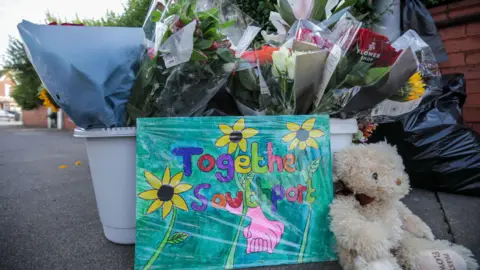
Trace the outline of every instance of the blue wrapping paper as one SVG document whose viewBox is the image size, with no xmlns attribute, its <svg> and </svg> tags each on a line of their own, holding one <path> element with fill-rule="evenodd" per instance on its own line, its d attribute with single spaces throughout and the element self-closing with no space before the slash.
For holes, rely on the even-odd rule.
<svg viewBox="0 0 480 270">
<path fill-rule="evenodd" d="M 67 113 L 77 126 L 84 128 L 99 128 L 125 126 L 126 117 L 125 108 L 135 79 L 139 61 L 144 48 L 144 32 L 141 28 L 58 26 L 37 25 L 24 20 L 18 27 L 19 31 L 30 59 L 41 80 L 57 104 Z"/>
</svg>

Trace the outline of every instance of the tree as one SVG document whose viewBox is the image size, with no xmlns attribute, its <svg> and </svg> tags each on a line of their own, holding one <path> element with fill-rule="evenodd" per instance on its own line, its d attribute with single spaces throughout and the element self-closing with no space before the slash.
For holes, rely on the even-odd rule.
<svg viewBox="0 0 480 270">
<path fill-rule="evenodd" d="M 41 102 L 38 96 L 38 90 L 41 82 L 28 58 L 21 41 L 10 37 L 5 59 L 4 60 L 4 70 L 12 73 L 18 83 L 14 88 L 12 92 L 12 96 L 19 106 L 27 110 L 36 108 Z M 99 19 L 81 19 L 77 16 L 74 20 L 68 21 L 64 19 L 57 18 L 48 13 L 46 15 L 46 19 L 47 23 L 55 21 L 60 24 L 65 22 L 76 23 L 81 23 L 87 26 L 113 26 L 138 27 L 142 26 L 150 5 L 151 0 L 129 0 L 124 6 L 124 13 L 119 15 L 112 12 L 107 12 L 103 18 Z"/>
<path fill-rule="evenodd" d="M 15 78 L 17 83 L 13 90 L 11 95 L 16 102 L 23 109 L 27 109 L 27 110 L 36 108 L 41 102 L 37 95 L 38 88 L 41 82 L 28 58 L 21 42 L 15 38 L 9 37 L 9 41 L 4 64 L 4 70 L 9 71 Z"/>
</svg>

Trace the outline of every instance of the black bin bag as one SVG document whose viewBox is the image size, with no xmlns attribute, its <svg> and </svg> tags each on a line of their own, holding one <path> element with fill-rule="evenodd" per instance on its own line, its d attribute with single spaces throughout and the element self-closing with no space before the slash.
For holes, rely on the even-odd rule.
<svg viewBox="0 0 480 270">
<path fill-rule="evenodd" d="M 444 75 L 442 79 L 443 91 L 438 91 L 422 100 L 422 104 L 413 111 L 404 116 L 397 122 L 381 124 L 369 140 L 370 143 L 385 140 L 391 144 L 396 145 L 400 154 L 403 158 L 406 170 L 410 177 L 410 182 L 413 187 L 480 197 L 480 135 L 463 123 L 461 112 L 466 96 L 466 88 L 463 74 L 454 74 L 452 75 Z"/>
</svg>

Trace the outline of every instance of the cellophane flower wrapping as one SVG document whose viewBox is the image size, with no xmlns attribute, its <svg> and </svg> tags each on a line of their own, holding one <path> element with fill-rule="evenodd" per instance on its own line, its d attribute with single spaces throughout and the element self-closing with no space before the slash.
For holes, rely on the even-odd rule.
<svg viewBox="0 0 480 270">
<path fill-rule="evenodd" d="M 154 1 L 151 7 L 144 26 L 148 50 L 143 55 L 141 68 L 137 78 L 127 110 L 130 117 L 129 124 L 133 124 L 138 117 L 158 117 L 195 116 L 203 113 L 209 101 L 226 82 L 229 75 L 235 68 L 240 56 L 247 48 L 260 30 L 253 20 L 240 11 L 238 7 L 229 1 L 197 1 L 182 0 L 163 3 Z"/>
<path fill-rule="evenodd" d="M 125 108 L 129 98 L 131 89 L 134 84 L 140 57 L 144 48 L 143 42 L 144 36 L 142 28 L 110 27 L 89 27 L 66 25 L 59 26 L 53 25 L 38 25 L 24 21 L 17 26 L 29 57 L 39 77 L 54 101 L 73 121 L 78 126 L 85 129 L 94 128 L 105 128 L 126 126 L 126 117 Z"/>
<path fill-rule="evenodd" d="M 321 76 L 311 76 L 311 74 L 319 74 L 322 69 L 329 50 L 333 48 L 334 44 L 330 39 L 331 33 L 330 29 L 320 27 L 307 20 L 300 20 L 295 22 L 287 35 L 287 41 L 278 48 L 265 45 L 260 49 L 245 52 L 242 57 L 246 62 L 230 76 L 228 88 L 236 100 L 239 108 L 244 115 L 258 115 L 305 114 L 311 106 L 314 97 L 318 88 Z"/>
<path fill-rule="evenodd" d="M 271 115 L 294 114 L 295 110 L 295 93 L 293 87 L 294 81 L 295 59 L 296 55 L 289 49 L 285 47 L 279 48 L 275 48 L 268 46 L 263 46 L 261 49 L 245 52 L 242 57 L 244 60 L 236 71 L 230 77 L 227 86 L 229 91 L 234 98 L 240 111 L 244 115 Z"/>
<path fill-rule="evenodd" d="M 387 37 L 378 34 L 367 28 L 361 28 L 362 24 L 347 12 L 342 17 L 332 30 L 332 34 L 335 45 L 331 52 L 327 61 L 322 80 L 323 95 L 317 96 L 313 113 L 326 113 L 343 118 L 357 117 L 376 106 L 382 101 L 395 93 L 408 79 L 414 72 L 416 68 L 416 63 L 411 49 L 396 48 L 391 45 Z"/>
<path fill-rule="evenodd" d="M 377 123 L 381 123 L 394 121 L 417 108 L 421 104 L 423 99 L 434 93 L 442 92 L 440 69 L 432 50 L 426 42 L 422 40 L 420 36 L 413 29 L 406 32 L 391 45 L 398 50 L 404 50 L 408 48 L 412 49 L 417 67 L 416 72 L 409 79 L 396 93 L 376 106 L 366 118 L 369 117 L 370 121 L 374 121 Z"/>
</svg>

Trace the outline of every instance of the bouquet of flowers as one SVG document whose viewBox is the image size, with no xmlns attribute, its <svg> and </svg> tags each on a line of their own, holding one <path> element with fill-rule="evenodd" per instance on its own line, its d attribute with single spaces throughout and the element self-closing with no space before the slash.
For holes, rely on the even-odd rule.
<svg viewBox="0 0 480 270">
<path fill-rule="evenodd" d="M 247 52 L 241 57 L 245 60 L 240 67 L 229 77 L 228 89 L 236 101 L 240 111 L 245 115 L 262 115 L 293 114 L 295 109 L 295 98 L 293 86 L 296 54 L 291 52 L 287 47 L 275 48 L 268 46 L 263 46 L 262 49 Z"/>
<path fill-rule="evenodd" d="M 394 120 L 399 116 L 409 112 L 419 106 L 423 98 L 434 92 L 442 92 L 441 85 L 441 75 L 439 71 L 439 67 L 436 61 L 432 50 L 420 37 L 415 31 L 409 30 L 391 45 L 398 49 L 410 49 L 413 53 L 417 67 L 416 71 L 396 93 L 376 106 L 371 113 L 370 117 L 377 122 L 382 122 Z"/>
<path fill-rule="evenodd" d="M 146 22 L 151 22 L 155 24 L 155 35 L 145 34 L 153 39 L 148 45 L 148 53 L 144 54 L 139 74 L 134 86 L 127 109 L 130 125 L 138 117 L 173 116 L 187 116 L 200 115 L 204 110 L 208 102 L 226 82 L 229 75 L 234 69 L 238 60 L 237 55 L 241 55 L 254 38 L 260 29 L 250 24 L 250 19 L 239 11 L 237 7 L 228 1 L 216 2 L 200 1 L 197 5 L 196 1 L 181 0 L 170 1 L 165 5 L 155 5 Z M 245 16 L 233 20 L 232 14 Z M 146 31 L 153 28 L 145 26 Z"/>
<path fill-rule="evenodd" d="M 111 27 L 86 27 L 75 24 L 62 24 L 38 25 L 25 21 L 18 25 L 18 29 L 33 66 L 45 88 L 39 94 L 45 105 L 56 108 L 55 103 L 81 128 L 105 128 L 125 126 L 126 122 L 126 116 L 125 107 L 138 70 L 138 61 L 143 49 L 144 34 L 141 28 Z"/>
<path fill-rule="evenodd" d="M 321 88 L 314 104 L 314 113 L 327 113 L 332 114 L 341 113 L 340 117 L 351 117 L 372 108 L 386 98 L 394 94 L 414 72 L 416 68 L 416 63 L 411 50 L 397 49 L 390 44 L 388 38 L 378 34 L 366 28 L 362 28 L 360 23 L 347 12 L 334 28 L 332 35 L 337 44 L 331 51 L 323 75 Z"/>
</svg>

